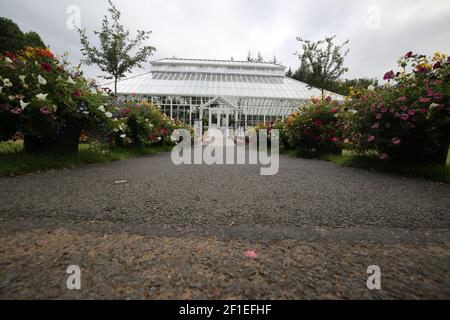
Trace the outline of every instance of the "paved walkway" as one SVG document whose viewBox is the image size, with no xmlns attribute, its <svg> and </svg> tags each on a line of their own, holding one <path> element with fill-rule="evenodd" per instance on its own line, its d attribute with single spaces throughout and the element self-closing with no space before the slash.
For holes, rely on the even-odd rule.
<svg viewBox="0 0 450 320">
<path fill-rule="evenodd" d="M 0 179 L 0 298 L 217 298 L 280 298 L 287 299 L 322 298 L 450 298 L 450 185 L 399 177 L 340 167 L 326 162 L 280 156 L 280 174 L 273 176 L 260 176 L 259 165 L 174 166 L 168 153 L 154 156 L 102 165 L 95 165 L 34 175 Z M 66 267 L 73 264 L 82 267 L 82 290 L 75 292 L 66 289 Z M 382 272 L 382 291 L 369 291 L 366 286 L 367 268 L 371 265 L 379 265 Z M 256 259 L 244 257 L 245 250 L 256 250 Z"/>
</svg>

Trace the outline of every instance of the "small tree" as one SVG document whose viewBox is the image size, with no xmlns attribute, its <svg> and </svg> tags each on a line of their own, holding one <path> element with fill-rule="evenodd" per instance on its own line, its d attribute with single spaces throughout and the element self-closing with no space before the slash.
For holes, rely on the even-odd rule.
<svg viewBox="0 0 450 320">
<path fill-rule="evenodd" d="M 261 53 L 261 52 L 258 51 L 257 61 L 256 59 L 256 61 L 260 63 L 264 62 L 264 59 Z"/>
<path fill-rule="evenodd" d="M 302 49 L 301 53 L 296 52 L 301 62 L 300 70 L 303 77 L 306 72 L 309 86 L 316 86 L 322 90 L 322 100 L 324 97 L 324 91 L 327 86 L 340 78 L 344 73 L 348 71 L 348 68 L 344 67 L 344 58 L 349 54 L 349 49 L 343 51 L 345 46 L 350 42 L 348 40 L 339 45 L 334 45 L 335 35 L 318 41 L 314 42 L 297 37 L 297 40 L 301 43 Z"/>
<path fill-rule="evenodd" d="M 254 57 L 253 59 L 252 54 L 250 50 L 249 51 L 247 57 L 247 61 L 249 62 L 253 62 L 254 61 Z"/>
<path fill-rule="evenodd" d="M 117 83 L 119 79 L 124 78 L 126 73 L 130 72 L 135 67 L 142 67 L 141 63 L 146 61 L 156 49 L 150 46 L 144 46 L 138 49 L 133 56 L 132 51 L 138 48 L 142 42 L 146 40 L 150 37 L 151 31 L 137 31 L 137 35 L 135 39 L 129 39 L 130 32 L 124 29 L 124 26 L 120 24 L 120 20 L 121 12 L 115 7 L 113 3 L 109 0 L 109 7 L 108 11 L 110 14 L 112 23 L 105 14 L 102 24 L 101 31 L 95 31 L 94 34 L 97 35 L 100 41 L 100 49 L 90 45 L 85 29 L 78 29 L 80 36 L 82 47 L 81 51 L 85 57 L 84 63 L 88 65 L 95 64 L 104 72 L 111 76 L 102 77 L 105 79 L 114 79 L 115 94 L 117 94 Z"/>
</svg>

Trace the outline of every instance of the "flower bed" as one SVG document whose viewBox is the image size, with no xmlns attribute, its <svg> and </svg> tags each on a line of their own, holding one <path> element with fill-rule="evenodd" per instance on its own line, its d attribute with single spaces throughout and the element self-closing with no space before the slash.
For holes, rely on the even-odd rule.
<svg viewBox="0 0 450 320">
<path fill-rule="evenodd" d="M 58 60 L 49 50 L 30 47 L 16 54 L 8 53 L 0 55 L 0 141 L 5 141 L 13 138 L 18 134 L 24 138 L 25 151 L 35 153 L 45 153 L 52 152 L 66 154 L 77 154 L 79 140 L 82 130 L 105 130 L 113 127 L 112 114 L 102 105 L 106 105 L 106 99 L 105 94 L 98 90 L 93 82 L 87 81 L 78 70 L 70 68 L 64 57 Z"/>
<path fill-rule="evenodd" d="M 409 52 L 399 62 L 402 71 L 396 73 L 392 71 L 387 72 L 384 77 L 388 84 L 380 88 L 360 91 L 357 96 L 347 103 L 347 107 L 355 111 L 350 121 L 349 141 L 356 152 L 376 152 L 381 160 L 389 160 L 400 163 L 411 164 L 436 164 L 445 165 L 450 141 L 450 117 L 449 94 L 450 66 L 449 58 L 436 52 L 432 59 Z"/>
<path fill-rule="evenodd" d="M 338 154 L 342 152 L 342 136 L 343 130 L 341 120 L 341 108 L 338 103 L 329 99 L 323 100 L 313 99 L 309 104 L 300 108 L 298 112 L 293 113 L 286 119 L 286 132 L 290 146 L 296 149 L 298 155 L 305 157 L 317 157 L 324 154 Z"/>
</svg>

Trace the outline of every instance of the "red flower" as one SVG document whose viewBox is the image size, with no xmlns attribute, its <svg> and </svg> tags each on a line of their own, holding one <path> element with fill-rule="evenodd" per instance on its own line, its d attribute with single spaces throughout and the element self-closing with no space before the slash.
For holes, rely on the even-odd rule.
<svg viewBox="0 0 450 320">
<path fill-rule="evenodd" d="M 333 108 L 329 111 L 332 113 L 337 113 L 338 109 L 339 108 L 334 107 L 336 108 Z"/>
<path fill-rule="evenodd" d="M 46 63 L 41 63 L 41 65 L 42 69 L 46 71 L 47 72 L 51 72 L 52 70 L 52 68 L 50 64 Z"/>
<path fill-rule="evenodd" d="M 80 97 L 81 96 L 81 92 L 78 90 L 76 91 L 72 94 L 76 97 Z"/>
<path fill-rule="evenodd" d="M 433 70 L 435 70 L 441 68 L 441 62 L 440 61 L 436 62 L 433 66 Z"/>
<path fill-rule="evenodd" d="M 322 127 L 322 122 L 320 120 L 316 120 L 315 122 L 314 120 L 314 125 L 317 127 Z"/>
</svg>

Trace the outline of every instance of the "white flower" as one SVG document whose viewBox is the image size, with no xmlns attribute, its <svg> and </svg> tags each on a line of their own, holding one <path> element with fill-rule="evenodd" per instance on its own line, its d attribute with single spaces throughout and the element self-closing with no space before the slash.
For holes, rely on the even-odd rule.
<svg viewBox="0 0 450 320">
<path fill-rule="evenodd" d="M 122 134 L 121 136 L 120 134 L 120 138 L 125 139 L 126 138 L 126 134 Z"/>
<path fill-rule="evenodd" d="M 31 103 L 27 103 L 22 100 L 20 100 L 20 105 L 23 111 L 27 106 Z"/>
<path fill-rule="evenodd" d="M 157 139 L 158 141 L 162 141 L 160 140 L 163 138 L 159 137 Z"/>
<path fill-rule="evenodd" d="M 67 83 L 71 84 L 75 84 L 75 81 L 69 76 L 67 80 Z"/>
<path fill-rule="evenodd" d="M 112 118 L 113 115 L 111 114 L 113 113 L 107 112 L 106 111 L 105 116 L 108 118 Z"/>
<path fill-rule="evenodd" d="M 2 94 L 3 87 L 0 86 L 0 94 Z"/>
<path fill-rule="evenodd" d="M 90 90 L 91 94 L 97 94 L 97 90 L 95 88 L 91 88 Z"/>
<path fill-rule="evenodd" d="M 15 96 L 11 95 L 7 98 L 11 101 L 15 100 Z"/>
<path fill-rule="evenodd" d="M 430 105 L 430 109 L 434 109 L 440 106 L 439 104 L 433 103 Z"/>
<path fill-rule="evenodd" d="M 47 84 L 47 80 L 45 78 L 40 75 L 38 75 L 38 83 L 42 85 L 46 85 Z"/>
<path fill-rule="evenodd" d="M 24 75 L 19 75 L 19 78 L 22 83 L 26 82 L 25 81 L 26 76 Z"/>
<path fill-rule="evenodd" d="M 102 96 L 108 97 L 109 96 L 107 92 L 105 91 L 103 91 L 102 94 Z"/>
<path fill-rule="evenodd" d="M 99 106 L 97 110 L 101 111 L 102 112 L 106 112 L 106 110 L 104 106 L 102 105 L 100 106 Z"/>
<path fill-rule="evenodd" d="M 4 80 L 3 78 L 3 83 L 5 87 L 12 87 L 13 85 L 11 81 L 9 80 L 11 79 L 6 78 Z"/>
<path fill-rule="evenodd" d="M 369 92 L 370 91 L 374 91 L 375 90 L 375 86 L 371 85 L 368 87 Z"/>
<path fill-rule="evenodd" d="M 89 111 L 86 111 L 82 112 L 82 114 L 87 115 L 89 115 Z"/>
<path fill-rule="evenodd" d="M 42 100 L 42 101 L 47 99 L 48 94 L 44 94 L 40 93 L 42 94 L 37 94 L 36 97 L 38 100 Z"/>
<path fill-rule="evenodd" d="M 13 62 L 9 57 L 5 57 L 5 62 L 8 63 L 13 63 Z"/>
</svg>

